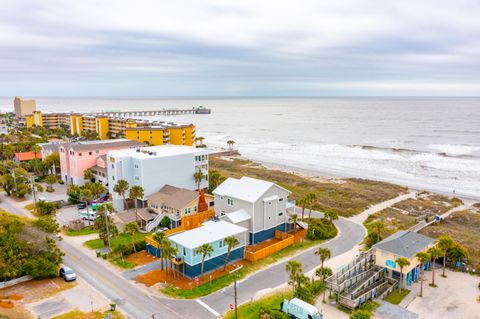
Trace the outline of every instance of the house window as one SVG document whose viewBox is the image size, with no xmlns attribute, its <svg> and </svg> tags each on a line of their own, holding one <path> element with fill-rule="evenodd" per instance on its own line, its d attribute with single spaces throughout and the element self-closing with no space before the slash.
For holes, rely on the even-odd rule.
<svg viewBox="0 0 480 319">
<path fill-rule="evenodd" d="M 111 165 L 112 169 L 114 168 L 114 164 Z"/>
<path fill-rule="evenodd" d="M 219 247 L 222 248 L 226 245 L 225 244 L 223 240 L 222 240 L 220 241 L 219 242 Z"/>
<path fill-rule="evenodd" d="M 112 174 L 112 179 L 114 182 L 115 178 Z"/>
<path fill-rule="evenodd" d="M 283 216 L 283 212 L 279 212 L 278 215 L 279 216 Z"/>
<path fill-rule="evenodd" d="M 135 174 L 134 179 L 138 181 L 139 180 L 139 176 L 137 174 L 136 176 Z"/>
<path fill-rule="evenodd" d="M 183 256 L 186 256 L 186 250 L 187 249 L 183 248 Z"/>
<path fill-rule="evenodd" d="M 197 212 L 197 206 L 194 206 L 194 212 Z"/>
<path fill-rule="evenodd" d="M 283 198 L 279 198 L 279 202 L 283 201 Z"/>
<path fill-rule="evenodd" d="M 233 206 L 233 199 L 227 198 L 227 205 L 229 206 Z"/>
<path fill-rule="evenodd" d="M 96 154 L 100 153 L 99 152 L 98 148 L 96 151 Z"/>
<path fill-rule="evenodd" d="M 135 164 L 134 167 L 137 168 L 139 167 L 138 164 Z"/>
<path fill-rule="evenodd" d="M 82 156 L 82 153 L 81 152 L 77 155 Z"/>
<path fill-rule="evenodd" d="M 92 152 L 90 150 L 89 155 L 92 155 Z"/>
</svg>

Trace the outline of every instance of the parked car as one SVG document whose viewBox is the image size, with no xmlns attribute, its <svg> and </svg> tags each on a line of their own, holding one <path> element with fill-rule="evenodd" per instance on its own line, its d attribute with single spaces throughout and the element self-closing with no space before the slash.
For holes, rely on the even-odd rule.
<svg viewBox="0 0 480 319">
<path fill-rule="evenodd" d="M 292 318 L 297 319 L 323 319 L 323 314 L 320 313 L 317 308 L 310 304 L 304 301 L 294 297 L 291 301 L 285 300 L 281 303 L 281 311 L 287 314 Z"/>
<path fill-rule="evenodd" d="M 67 282 L 76 280 L 76 273 L 70 268 L 66 266 L 62 266 L 60 269 L 59 274 L 59 276 L 65 280 Z"/>
<path fill-rule="evenodd" d="M 77 208 L 80 209 L 85 209 L 87 205 L 87 202 L 80 202 L 77 204 Z"/>
</svg>

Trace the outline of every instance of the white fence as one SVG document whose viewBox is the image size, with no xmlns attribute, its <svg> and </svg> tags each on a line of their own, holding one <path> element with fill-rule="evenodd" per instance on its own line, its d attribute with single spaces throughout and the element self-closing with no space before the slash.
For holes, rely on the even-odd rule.
<svg viewBox="0 0 480 319">
<path fill-rule="evenodd" d="M 34 278 L 28 275 L 27 275 L 22 277 L 21 277 L 8 281 L 0 282 L 0 289 L 16 285 L 17 284 L 31 280 Z"/>
</svg>

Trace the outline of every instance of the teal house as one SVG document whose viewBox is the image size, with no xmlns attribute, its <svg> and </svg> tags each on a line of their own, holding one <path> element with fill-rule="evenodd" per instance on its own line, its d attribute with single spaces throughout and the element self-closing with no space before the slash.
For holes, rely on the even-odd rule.
<svg viewBox="0 0 480 319">
<path fill-rule="evenodd" d="M 229 222 L 220 220 L 221 221 L 210 221 L 206 222 L 201 226 L 194 229 L 185 231 L 168 237 L 173 246 L 177 246 L 178 252 L 176 259 L 180 264 L 178 271 L 187 277 L 194 278 L 201 275 L 202 254 L 197 249 L 204 244 L 212 245 L 213 251 L 210 255 L 205 255 L 204 269 L 204 273 L 210 272 L 224 266 L 228 253 L 228 246 L 225 242 L 225 238 L 232 236 L 236 237 L 240 243 L 237 246 L 232 248 L 227 262 L 230 263 L 234 261 L 243 259 L 247 238 L 248 229 Z"/>
</svg>

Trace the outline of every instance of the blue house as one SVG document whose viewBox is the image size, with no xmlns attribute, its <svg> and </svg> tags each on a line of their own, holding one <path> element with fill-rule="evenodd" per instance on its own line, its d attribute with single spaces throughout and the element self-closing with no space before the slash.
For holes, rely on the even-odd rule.
<svg viewBox="0 0 480 319">
<path fill-rule="evenodd" d="M 168 237 L 172 244 L 178 248 L 177 260 L 184 262 L 179 267 L 179 272 L 190 278 L 193 278 L 201 275 L 202 254 L 198 252 L 198 248 L 204 244 L 210 244 L 213 248 L 213 254 L 205 256 L 204 269 L 204 274 L 224 266 L 225 261 L 228 253 L 228 246 L 225 242 L 224 239 L 230 236 L 235 236 L 239 242 L 237 246 L 232 248 L 228 259 L 228 263 L 243 259 L 247 236 L 248 229 L 225 221 L 209 221 L 197 228 L 179 233 Z"/>
</svg>

